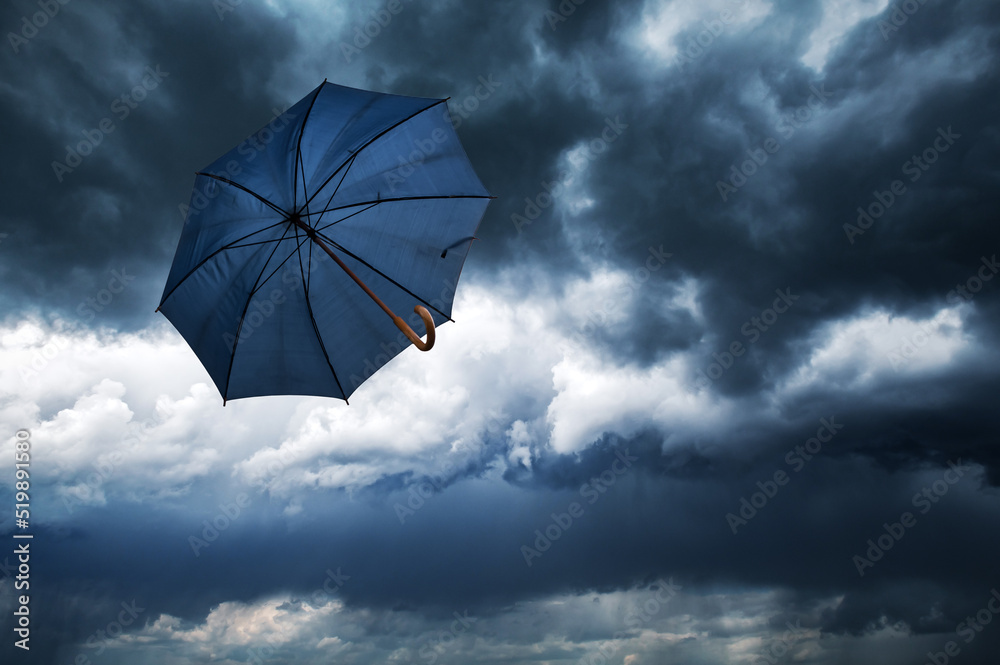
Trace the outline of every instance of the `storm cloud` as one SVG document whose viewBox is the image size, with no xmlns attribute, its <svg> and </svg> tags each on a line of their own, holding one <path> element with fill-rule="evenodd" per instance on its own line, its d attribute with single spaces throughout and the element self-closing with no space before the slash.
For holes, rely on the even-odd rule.
<svg viewBox="0 0 1000 665">
<path fill-rule="evenodd" d="M 31 432 L 31 651 L 14 647 L 16 560 L 13 544 L 0 557 L 5 662 L 71 663 L 330 662 L 665 663 L 992 663 L 1000 645 L 1000 450 L 997 446 L 1000 213 L 1000 5 L 976 0 L 593 0 L 316 2 L 14 0 L 0 8 L 0 125 L 4 131 L 0 217 L 2 457 L 13 459 L 18 429 Z M 402 352 L 343 402 L 307 396 L 223 401 L 192 351 L 155 309 L 181 232 L 195 174 L 326 80 L 345 86 L 444 99 L 475 170 L 493 196 L 459 285 L 453 313 L 431 353 Z M 13 466 L 7 467 L 0 497 L 15 504 Z M 19 531 L 8 512 L 2 532 Z"/>
</svg>

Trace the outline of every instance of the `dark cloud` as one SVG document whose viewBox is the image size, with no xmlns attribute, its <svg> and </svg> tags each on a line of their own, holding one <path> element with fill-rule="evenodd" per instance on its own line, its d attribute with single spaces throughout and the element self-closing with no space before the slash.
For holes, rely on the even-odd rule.
<svg viewBox="0 0 1000 665">
<path fill-rule="evenodd" d="M 551 597 L 638 590 L 669 575 L 683 582 L 700 635 L 643 652 L 645 657 L 708 659 L 707 641 L 742 636 L 730 619 L 744 611 L 717 600 L 762 591 L 771 594 L 766 643 L 800 620 L 828 650 L 809 662 L 844 662 L 858 641 L 898 628 L 898 656 L 917 660 L 957 638 L 963 663 L 988 663 L 1000 643 L 1000 629 L 987 626 L 970 643 L 955 635 L 961 622 L 983 609 L 1000 581 L 996 520 L 1000 465 L 994 425 L 1000 282 L 983 282 L 969 304 L 953 294 L 1000 250 L 998 50 L 1000 6 L 972 1 L 925 3 L 898 30 L 882 36 L 893 5 L 850 28 L 818 71 L 800 62 L 824 21 L 824 2 L 779 2 L 758 22 L 727 31 L 687 64 L 645 53 L 635 27 L 651 20 L 654 2 L 409 3 L 350 60 L 344 52 L 379 5 L 343 7 L 339 33 L 310 33 L 311 2 L 285 11 L 242 2 L 220 17 L 212 2 L 84 4 L 76 0 L 15 51 L 8 39 L 0 51 L 0 126 L 5 128 L 0 248 L 7 322 L 37 315 L 79 327 L 141 330 L 149 326 L 177 241 L 195 170 L 207 165 L 323 80 L 418 96 L 448 97 L 464 145 L 484 184 L 494 195 L 465 273 L 472 284 L 502 280 L 558 307 L 574 279 L 619 269 L 636 283 L 621 301 L 626 316 L 557 325 L 587 341 L 607 366 L 647 371 L 681 353 L 693 359 L 686 385 L 739 341 L 747 351 L 702 392 L 731 418 L 691 434 L 641 422 L 629 437 L 610 431 L 568 455 L 533 440 L 531 466 L 509 458 L 508 428 L 544 417 L 546 405 L 511 394 L 500 430 L 485 433 L 479 453 L 435 477 L 415 471 L 388 474 L 356 494 L 318 489 L 299 496 L 256 494 L 246 512 L 196 557 L 190 542 L 244 487 L 223 474 L 202 478 L 160 503 L 109 490 L 109 502 L 45 524 L 36 538 L 38 662 L 67 662 L 133 598 L 145 609 L 133 632 L 169 615 L 196 627 L 223 603 L 273 599 L 282 612 L 301 613 L 330 568 L 352 576 L 337 594 L 367 631 L 353 638 L 392 651 L 400 630 L 414 659 L 420 633 L 446 626 L 463 609 L 500 621 Z M 886 369 L 883 352 L 864 353 L 845 341 L 831 370 L 818 357 L 851 323 L 878 314 L 921 322 L 962 303 L 962 348 L 947 362 L 923 372 Z M 613 639 L 605 623 L 565 628 L 556 613 L 510 637 L 507 647 L 538 643 L 538 658 L 582 657 L 586 641 Z M 734 534 L 726 518 L 778 471 L 791 480 Z M 908 510 L 917 521 L 862 577 L 854 561 Z M 832 416 L 845 428 L 798 472 L 786 457 Z M 54 173 L 53 166 L 108 117 L 116 127 L 70 172 Z M 116 270 L 135 277 L 125 291 L 95 317 L 80 316 L 80 307 L 107 285 Z M 913 498 L 960 460 L 970 467 L 924 514 Z M 575 502 L 584 511 L 527 566 L 524 554 Z M 796 294 L 792 305 L 752 341 L 744 326 L 778 303 L 776 290 Z M 148 67 L 168 72 L 125 117 L 116 102 L 149 75 Z M 906 187 L 863 233 L 849 229 L 896 181 Z M 19 0 L 0 8 L 0 25 L 16 32 L 39 5 Z M 672 38 L 680 48 L 703 30 L 700 18 Z M 420 506 L 401 524 L 394 509 L 416 493 Z M 579 146 L 594 153 L 577 163 L 571 184 L 562 175 Z M 655 271 L 641 272 L 652 249 L 671 254 Z M 551 206 L 538 196 L 557 182 L 565 189 Z M 345 455 L 329 463 L 370 462 L 378 456 Z M 620 474 L 612 466 L 625 451 L 636 459 Z M 565 631 L 567 644 L 552 645 L 548 627 Z M 820 378 L 789 389 L 805 368 Z M 496 81 L 486 99 L 475 99 L 476 87 Z M 225 659 L 246 660 L 246 653 L 226 646 Z M 410 611 L 427 623 L 396 625 Z M 43 404 L 46 418 L 72 405 Z M 729 180 L 749 160 L 753 175 Z M 698 307 L 677 304 L 687 292 Z"/>
</svg>

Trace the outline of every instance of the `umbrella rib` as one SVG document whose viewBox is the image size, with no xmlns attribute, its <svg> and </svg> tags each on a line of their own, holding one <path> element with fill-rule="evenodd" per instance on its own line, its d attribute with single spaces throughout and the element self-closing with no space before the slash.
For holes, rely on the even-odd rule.
<svg viewBox="0 0 1000 665">
<path fill-rule="evenodd" d="M 323 227 L 315 226 L 317 233 L 331 227 L 352 217 L 365 212 L 376 206 L 378 204 L 372 204 L 364 208 L 347 216 L 330 223 Z M 317 220 L 318 225 L 319 220 Z"/>
<path fill-rule="evenodd" d="M 381 132 L 365 143 L 352 153 L 352 158 L 387 133 L 420 114 L 442 103 L 446 103 L 447 99 L 434 101 L 434 103 L 416 112 L 392 125 Z M 339 167 L 327 179 L 314 193 L 306 202 L 306 206 L 323 189 L 348 162 L 346 162 Z"/>
<path fill-rule="evenodd" d="M 353 164 L 356 157 L 356 153 L 349 158 L 349 159 L 346 163 L 347 167 L 344 171 L 342 176 L 328 202 L 327 205 L 331 203 L 336 194 L 343 183 Z M 308 208 L 312 198 L 308 198 L 302 207 L 308 216 Z M 305 191 L 305 175 L 303 169 L 303 187 Z M 322 219 L 322 212 L 317 220 L 317 222 Z M 311 249 L 310 251 L 310 266 L 311 264 Z M 307 195 L 309 193 L 303 192 Z"/>
<path fill-rule="evenodd" d="M 309 292 L 309 286 L 311 278 L 311 257 L 312 243 L 310 243 L 310 266 L 309 281 L 302 269 L 301 242 L 296 251 L 299 255 L 300 276 L 303 282 L 304 288 L 305 301 L 314 332 L 328 366 L 329 367 L 339 390 L 344 396 L 345 402 L 347 402 L 346 394 L 333 366 L 318 327 L 311 304 Z M 298 226 L 294 225 L 296 238 L 300 237 Z M 308 236 L 305 236 L 305 240 L 308 240 Z"/>
<path fill-rule="evenodd" d="M 290 259 L 295 255 L 296 251 L 307 239 L 302 240 L 295 249 L 262 281 L 252 290 L 251 295 L 252 296 L 259 292 L 281 267 Z M 286 239 L 291 240 L 291 238 L 283 238 Z"/>
<path fill-rule="evenodd" d="M 163 298 L 157 310 L 158 311 L 175 290 L 207 262 L 226 249 L 249 246 L 250 245 L 237 245 L 235 244 L 252 236 L 284 224 L 286 220 L 281 221 L 248 234 L 235 240 L 228 244 L 221 247 L 210 254 L 206 257 L 187 273 Z M 281 238 L 263 242 L 280 242 L 284 237 Z"/>
<path fill-rule="evenodd" d="M 306 276 L 307 281 L 305 285 L 305 289 L 308 293 L 308 290 L 311 286 L 311 279 L 313 271 L 313 259 L 312 255 L 313 249 L 313 243 L 310 242 L 308 252 L 308 273 Z M 296 233 L 298 230 L 296 227 Z"/>
<path fill-rule="evenodd" d="M 349 172 L 356 158 L 357 154 L 356 152 L 348 161 L 347 166 L 340 181 L 328 200 L 327 206 L 328 204 L 329 206 L 333 199 L 346 178 L 346 176 Z M 321 211 L 316 221 L 312 226 L 317 227 L 323 217 L 324 211 Z"/>
<path fill-rule="evenodd" d="M 279 246 L 280 243 L 275 245 L 263 266 L 246 300 L 236 332 L 226 378 L 225 389 L 223 396 L 224 400 L 227 399 L 232 369 L 234 364 L 235 356 L 238 346 L 242 329 L 250 303 L 255 293 L 262 277 Z M 281 239 L 284 239 L 290 227 L 286 227 Z"/>
<path fill-rule="evenodd" d="M 299 133 L 296 150 L 296 161 L 293 169 L 294 173 L 293 188 L 293 211 L 297 206 L 297 185 L 300 165 L 302 168 L 302 173 L 303 187 L 305 191 L 305 182 L 304 165 L 301 158 L 301 144 L 307 122 L 318 95 L 326 83 L 326 78 L 324 81 L 317 89 L 303 120 Z M 308 193 L 304 191 L 304 193 L 308 199 Z"/>
<path fill-rule="evenodd" d="M 252 195 L 280 214 L 287 216 L 287 213 L 279 207 L 265 198 L 240 184 L 226 178 L 212 174 L 203 172 L 199 172 L 195 175 L 201 175 L 212 178 L 231 185 Z"/>
<path fill-rule="evenodd" d="M 364 205 L 394 202 L 421 200 L 460 199 L 493 199 L 496 197 L 489 195 L 425 195 L 421 196 L 413 196 L 379 199 L 353 203 L 326 209 L 321 211 L 302 213 L 302 217 L 318 214 Z"/>
<path fill-rule="evenodd" d="M 452 318 L 404 286 L 347 249 L 324 234 L 316 233 L 335 247 L 357 261 L 399 288 L 414 298 L 427 307 L 437 312 L 443 316 L 448 320 L 454 323 Z"/>
<path fill-rule="evenodd" d="M 225 249 L 232 248 L 235 244 L 255 235 L 280 226 L 288 220 L 283 219 L 279 221 L 250 233 L 235 240 L 220 248 L 220 250 Z M 282 237 L 277 239 L 272 239 L 273 242 L 277 242 L 283 239 Z"/>
<path fill-rule="evenodd" d="M 287 238 L 280 238 L 278 239 L 273 239 L 243 244 L 235 245 L 228 245 L 222 249 L 227 249 L 244 248 L 253 246 L 266 244 L 274 242 L 281 242 Z"/>
<path fill-rule="evenodd" d="M 305 299 L 311 322 L 319 344 L 339 390 L 344 395 L 345 403 L 347 400 L 346 394 L 334 368 L 331 361 L 314 316 L 310 298 L 307 291 Z"/>
</svg>

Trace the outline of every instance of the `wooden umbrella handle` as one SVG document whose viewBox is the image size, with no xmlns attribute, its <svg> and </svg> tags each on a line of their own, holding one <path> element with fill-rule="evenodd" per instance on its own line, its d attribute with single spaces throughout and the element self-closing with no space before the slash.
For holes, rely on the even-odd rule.
<svg viewBox="0 0 1000 665">
<path fill-rule="evenodd" d="M 422 351 L 428 351 L 433 347 L 435 340 L 435 325 L 429 311 L 421 305 L 416 305 L 414 310 L 424 322 L 426 333 L 427 341 L 423 342 L 420 338 L 404 320 L 396 315 L 329 247 L 317 234 L 315 230 L 304 223 L 296 212 L 287 219 L 303 229 L 309 238 L 328 254 L 345 272 L 352 280 L 356 282 L 383 311 L 390 316 L 394 323 L 417 348 Z"/>
<path fill-rule="evenodd" d="M 419 315 L 423 322 L 426 330 L 426 335 L 427 341 L 423 342 L 420 338 L 406 322 L 401 318 L 397 316 L 393 316 L 393 320 L 395 324 L 418 349 L 422 351 L 429 351 L 433 346 L 435 342 L 435 325 L 432 317 L 428 310 L 421 305 L 416 305 L 413 310 Z"/>
</svg>

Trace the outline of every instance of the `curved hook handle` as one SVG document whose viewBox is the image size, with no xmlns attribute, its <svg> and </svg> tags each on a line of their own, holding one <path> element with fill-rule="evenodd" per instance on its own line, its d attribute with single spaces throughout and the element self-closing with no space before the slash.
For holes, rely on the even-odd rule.
<svg viewBox="0 0 1000 665">
<path fill-rule="evenodd" d="M 423 322 L 426 330 L 427 342 L 423 342 L 420 338 L 404 320 L 398 316 L 394 316 L 393 320 L 395 324 L 418 349 L 422 351 L 429 351 L 433 346 L 435 342 L 435 325 L 432 317 L 427 309 L 420 305 L 416 305 L 414 311 L 419 315 Z"/>
</svg>

